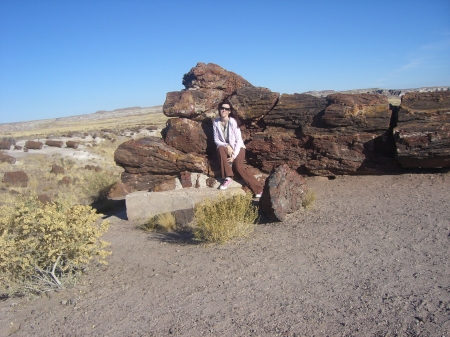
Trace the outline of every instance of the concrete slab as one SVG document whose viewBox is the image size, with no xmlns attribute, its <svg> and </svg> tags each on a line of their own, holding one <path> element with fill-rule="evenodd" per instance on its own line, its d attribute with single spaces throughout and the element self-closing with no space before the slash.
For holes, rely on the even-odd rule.
<svg viewBox="0 0 450 337">
<path fill-rule="evenodd" d="M 206 200 L 213 200 L 223 196 L 231 196 L 240 194 L 245 195 L 244 190 L 240 187 L 230 187 L 225 190 L 220 190 L 213 188 L 187 188 L 178 190 L 159 192 L 151 192 L 143 191 L 131 193 L 127 195 L 125 200 L 128 220 L 135 221 L 146 221 L 156 215 L 169 212 L 174 212 L 182 210 L 193 209 L 196 204 Z M 238 183 L 235 184 L 240 186 Z"/>
</svg>

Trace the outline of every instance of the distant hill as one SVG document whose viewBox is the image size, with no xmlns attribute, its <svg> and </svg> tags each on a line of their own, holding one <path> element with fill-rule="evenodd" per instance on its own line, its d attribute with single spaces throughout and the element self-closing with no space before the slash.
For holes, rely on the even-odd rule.
<svg viewBox="0 0 450 337">
<path fill-rule="evenodd" d="M 427 92 L 446 91 L 450 90 L 450 86 L 440 86 L 436 87 L 426 87 L 406 89 L 384 89 L 374 88 L 362 89 L 358 89 L 343 91 L 326 90 L 320 91 L 312 91 L 304 92 L 304 94 L 312 95 L 318 97 L 325 97 L 328 95 L 335 93 L 362 94 L 361 93 L 379 94 L 384 95 L 390 97 L 395 97 L 395 96 L 399 97 L 403 96 L 406 92 Z"/>
</svg>

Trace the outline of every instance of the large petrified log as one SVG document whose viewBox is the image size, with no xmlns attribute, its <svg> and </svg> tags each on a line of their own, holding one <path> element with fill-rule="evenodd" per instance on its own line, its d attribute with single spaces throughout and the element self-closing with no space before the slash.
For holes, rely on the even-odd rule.
<svg viewBox="0 0 450 337">
<path fill-rule="evenodd" d="M 244 87 L 253 87 L 250 83 L 238 75 L 212 63 L 207 64 L 199 63 L 183 76 L 183 83 L 186 89 L 182 91 L 167 93 L 166 100 L 163 106 L 163 111 L 166 116 L 173 117 L 185 117 L 200 120 L 207 120 L 213 118 L 216 113 L 218 105 L 224 98 L 228 97 L 239 88 Z"/>
<path fill-rule="evenodd" d="M 147 137 L 136 140 L 131 140 L 121 144 L 115 152 L 114 159 L 117 164 L 126 170 L 122 175 L 122 182 L 138 190 L 146 190 L 151 189 L 176 176 L 182 171 L 198 172 L 202 173 L 209 174 L 211 170 L 206 157 L 193 153 L 184 153 L 164 143 L 162 139 L 155 137 Z"/>
<path fill-rule="evenodd" d="M 414 92 L 405 94 L 402 98 L 401 106 L 398 112 L 398 117 L 397 126 L 394 130 L 394 138 L 396 143 L 397 153 L 397 158 L 401 166 L 405 168 L 435 168 L 450 167 L 450 91 L 442 91 L 444 92 L 420 93 Z"/>
<path fill-rule="evenodd" d="M 215 151 L 215 145 L 213 137 L 213 129 L 205 123 L 199 122 L 184 118 L 173 118 L 168 120 L 164 135 L 164 140 L 166 144 L 186 153 L 194 152 L 199 154 L 214 153 Z"/>
</svg>

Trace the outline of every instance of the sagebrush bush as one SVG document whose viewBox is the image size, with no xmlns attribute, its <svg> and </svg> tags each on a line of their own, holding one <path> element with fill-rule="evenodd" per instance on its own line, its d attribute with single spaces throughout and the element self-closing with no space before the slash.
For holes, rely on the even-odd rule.
<svg viewBox="0 0 450 337">
<path fill-rule="evenodd" d="M 314 203 L 316 199 L 316 194 L 314 191 L 308 190 L 304 196 L 303 195 L 302 206 L 305 208 L 309 208 L 313 207 Z"/>
<path fill-rule="evenodd" d="M 194 220 L 195 219 L 194 235 L 197 240 L 208 242 L 216 242 L 223 243 L 228 241 L 233 238 L 247 236 L 253 232 L 258 218 L 258 212 L 257 207 L 253 206 L 251 192 L 244 195 L 238 195 L 227 198 L 224 196 L 215 201 L 209 200 L 199 204 L 195 208 Z"/>
<path fill-rule="evenodd" d="M 173 214 L 169 212 L 168 213 L 164 213 L 156 215 L 140 226 L 141 229 L 149 231 L 153 230 L 168 231 L 173 231 L 176 227 L 176 220 Z"/>
<path fill-rule="evenodd" d="M 100 216 L 90 206 L 76 205 L 71 205 L 65 202 L 41 204 L 34 195 L 26 198 L 19 199 L 14 207 L 8 206 L 0 206 L 0 296 L 8 296 L 30 292 L 39 292 L 63 286 L 66 280 L 70 280 L 84 268 L 94 256 L 101 263 L 106 263 L 105 258 L 111 253 L 105 250 L 107 243 L 99 239 L 108 229 L 109 225 L 108 221 L 98 222 Z"/>
</svg>

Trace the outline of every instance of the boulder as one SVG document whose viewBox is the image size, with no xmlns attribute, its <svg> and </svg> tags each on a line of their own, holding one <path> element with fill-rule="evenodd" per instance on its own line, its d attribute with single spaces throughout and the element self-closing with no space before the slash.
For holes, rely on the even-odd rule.
<svg viewBox="0 0 450 337">
<path fill-rule="evenodd" d="M 263 119 L 266 125 L 281 127 L 289 129 L 295 129 L 299 128 L 303 131 L 306 126 L 310 126 L 313 122 L 316 116 L 325 109 L 327 102 L 325 98 L 317 97 L 306 94 L 282 94 L 275 106 Z"/>
<path fill-rule="evenodd" d="M 396 157 L 401 166 L 405 168 L 437 168 L 450 167 L 450 91 L 445 91 L 441 92 L 436 92 L 422 93 L 412 92 L 404 95 L 398 112 L 397 126 L 394 130 L 394 136 L 396 148 Z"/>
<path fill-rule="evenodd" d="M 25 147 L 28 149 L 34 149 L 39 150 L 37 149 L 42 149 L 44 143 L 37 141 L 28 140 L 27 142 L 26 140 Z"/>
<path fill-rule="evenodd" d="M 64 142 L 62 141 L 51 140 L 47 140 L 45 143 L 45 145 L 52 147 L 57 147 L 62 148 L 64 144 Z"/>
<path fill-rule="evenodd" d="M 62 166 L 55 164 L 54 165 L 53 163 L 52 168 L 50 173 L 59 174 L 65 174 L 64 166 L 63 168 Z"/>
<path fill-rule="evenodd" d="M 133 192 L 132 188 L 129 186 L 121 182 L 116 182 L 110 189 L 107 196 L 108 199 L 122 199 L 128 194 Z"/>
<path fill-rule="evenodd" d="M 216 147 L 214 142 L 213 129 L 205 123 L 199 122 L 184 118 L 172 118 L 167 121 L 167 126 L 164 133 L 164 140 L 166 144 L 175 148 L 176 149 L 185 153 L 189 153 L 193 152 L 198 154 L 215 153 Z"/>
<path fill-rule="evenodd" d="M 46 194 L 41 194 L 37 196 L 37 200 L 44 205 L 45 205 L 52 202 L 52 201 L 51 197 Z"/>
<path fill-rule="evenodd" d="M 275 169 L 273 173 L 267 178 L 263 193 L 259 203 L 261 211 L 272 221 L 284 221 L 288 215 L 300 209 L 302 206 L 303 199 L 307 191 L 306 180 L 301 175 L 290 169 L 288 165 L 284 164 Z"/>
<path fill-rule="evenodd" d="M 5 172 L 4 175 L 2 182 L 10 186 L 23 187 L 27 187 L 28 179 L 29 181 L 28 176 L 26 172 L 22 171 L 17 171 L 13 172 Z"/>
<path fill-rule="evenodd" d="M 6 162 L 4 163 L 14 164 L 16 162 L 16 158 L 13 157 L 9 155 L 2 153 L 0 153 L 0 162 Z"/>
<path fill-rule="evenodd" d="M 22 150 L 22 146 L 18 145 L 15 145 L 14 148 L 14 150 Z"/>
</svg>

